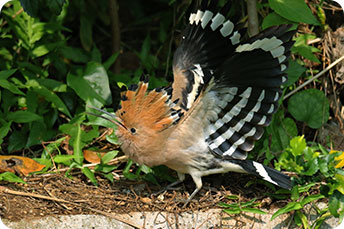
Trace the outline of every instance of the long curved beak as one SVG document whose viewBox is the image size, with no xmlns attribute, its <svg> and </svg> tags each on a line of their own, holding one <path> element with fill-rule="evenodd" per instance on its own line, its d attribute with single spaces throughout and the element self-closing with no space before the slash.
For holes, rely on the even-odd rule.
<svg viewBox="0 0 344 229">
<path fill-rule="evenodd" d="M 98 117 L 102 118 L 111 122 L 115 124 L 119 124 L 120 125 L 124 128 L 127 129 L 122 122 L 120 122 L 116 116 L 116 115 L 110 113 L 104 110 L 100 109 L 96 107 L 91 106 L 87 106 L 90 108 L 98 111 L 111 117 L 112 118 L 107 117 L 97 114 L 89 112 L 85 112 L 88 114 Z"/>
</svg>

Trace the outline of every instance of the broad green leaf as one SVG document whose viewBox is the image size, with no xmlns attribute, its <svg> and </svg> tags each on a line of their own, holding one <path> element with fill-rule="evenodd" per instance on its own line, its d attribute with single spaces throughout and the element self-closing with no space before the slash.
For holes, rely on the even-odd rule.
<svg viewBox="0 0 344 229">
<path fill-rule="evenodd" d="M 340 213 L 339 211 L 340 209 L 342 214 L 343 213 L 344 207 L 344 195 L 337 191 L 336 191 L 330 196 L 329 201 L 329 209 L 332 215 L 336 217 L 339 217 Z"/>
<path fill-rule="evenodd" d="M 45 55 L 49 53 L 59 46 L 60 46 L 61 43 L 59 42 L 55 43 L 45 43 L 41 45 L 36 46 L 32 51 L 32 55 L 37 58 Z"/>
<path fill-rule="evenodd" d="M 41 85 L 35 80 L 29 80 L 26 85 L 35 92 L 40 95 L 46 100 L 54 104 L 58 110 L 62 112 L 68 116 L 69 117 L 71 117 L 71 115 L 68 109 L 62 100 L 52 91 Z"/>
<path fill-rule="evenodd" d="M 112 144 L 119 145 L 118 137 L 115 133 L 115 130 L 111 135 L 107 135 L 106 138 L 106 140 Z"/>
<path fill-rule="evenodd" d="M 293 52 L 302 56 L 308 59 L 317 63 L 320 63 L 320 60 L 312 53 L 317 52 L 321 51 L 320 50 L 320 49 L 307 45 L 296 45 L 291 48 L 292 52 Z"/>
<path fill-rule="evenodd" d="M 32 112 L 21 110 L 20 111 L 10 112 L 7 117 L 7 119 L 13 121 L 13 122 L 22 123 L 26 123 L 38 120 L 42 120 L 42 116 L 40 116 Z"/>
<path fill-rule="evenodd" d="M 114 151 L 110 151 L 107 153 L 101 158 L 102 164 L 106 164 L 117 156 L 118 152 L 117 150 L 112 150 Z"/>
<path fill-rule="evenodd" d="M 39 84 L 54 92 L 66 92 L 67 90 L 67 85 L 59 81 L 53 79 L 45 78 L 40 78 L 36 79 Z"/>
<path fill-rule="evenodd" d="M 3 172 L 5 173 L 0 173 L 0 182 L 1 180 L 10 182 L 25 183 L 23 184 L 27 183 L 25 182 L 19 177 L 14 174 L 15 173 L 9 172 Z"/>
<path fill-rule="evenodd" d="M 55 155 L 53 159 L 55 163 L 60 163 L 67 164 L 71 162 L 74 158 L 74 155 Z"/>
<path fill-rule="evenodd" d="M 274 12 L 273 12 L 264 17 L 262 24 L 262 28 L 263 30 L 272 26 L 274 26 L 284 24 L 290 24 L 294 23 L 285 18 L 284 18 L 278 14 Z"/>
<path fill-rule="evenodd" d="M 18 87 L 17 87 L 12 83 L 8 82 L 10 81 L 0 79 L 0 87 L 4 88 L 10 91 L 15 94 L 24 95 L 26 95 L 23 92 L 18 89 Z"/>
<path fill-rule="evenodd" d="M 302 172 L 303 175 L 312 176 L 319 170 L 318 160 L 317 158 L 313 158 L 313 159 L 307 162 L 305 168 L 307 168 L 307 171 Z"/>
<path fill-rule="evenodd" d="M 289 61 L 289 66 L 287 70 L 288 76 L 288 80 L 283 85 L 284 87 L 288 87 L 295 83 L 301 76 L 306 70 L 306 68 L 291 59 Z"/>
<path fill-rule="evenodd" d="M 22 149 L 25 147 L 27 139 L 27 131 L 22 130 L 20 131 L 16 130 L 10 135 L 9 139 L 8 150 L 10 152 Z"/>
<path fill-rule="evenodd" d="M 106 174 L 102 174 L 102 175 L 113 183 L 114 182 L 114 178 L 112 173 L 108 173 Z"/>
<path fill-rule="evenodd" d="M 290 139 L 290 144 L 292 153 L 295 157 L 301 155 L 302 155 L 303 151 L 306 149 L 307 145 L 306 140 L 305 141 L 304 136 L 296 136 L 298 137 L 294 137 L 291 141 Z"/>
<path fill-rule="evenodd" d="M 284 118 L 280 126 L 278 126 L 278 133 L 282 149 L 284 149 L 287 147 L 288 147 L 290 139 L 295 136 L 297 135 L 298 131 L 297 132 L 297 127 L 294 121 L 290 118 Z"/>
<path fill-rule="evenodd" d="M 95 92 L 96 93 L 101 96 L 104 101 L 106 101 L 106 104 L 111 104 L 112 100 L 108 77 L 107 73 L 105 69 L 101 64 L 94 62 L 93 62 L 88 63 L 88 64 L 83 77 L 86 82 L 92 87 Z"/>
<path fill-rule="evenodd" d="M 111 165 L 103 164 L 99 164 L 95 167 L 95 171 L 106 173 L 108 173 L 112 171 L 118 167 L 117 165 Z"/>
<path fill-rule="evenodd" d="M 287 213 L 291 211 L 296 210 L 302 209 L 302 207 L 300 203 L 296 202 L 291 202 L 289 203 L 285 206 L 286 207 L 281 208 L 274 213 L 271 218 L 271 220 L 273 220 L 277 217 L 285 213 Z"/>
<path fill-rule="evenodd" d="M 91 60 L 90 59 L 90 58 L 85 51 L 79 48 L 68 46 L 62 46 L 59 50 L 64 57 L 73 61 L 73 62 L 80 63 L 86 63 Z"/>
<path fill-rule="evenodd" d="M 319 25 L 320 25 L 319 21 L 316 19 L 307 5 L 304 0 L 269 0 L 269 4 L 272 9 L 277 13 L 283 17 L 289 20 L 296 22 L 300 22 L 308 24 Z"/>
<path fill-rule="evenodd" d="M 82 171 L 91 181 L 95 186 L 98 186 L 98 184 L 94 174 L 89 168 L 85 167 L 84 168 L 83 166 Z"/>
<path fill-rule="evenodd" d="M 5 80 L 12 75 L 18 70 L 16 69 L 9 69 L 11 70 L 6 70 L 0 71 L 0 80 Z"/>
<path fill-rule="evenodd" d="M 4 123 L 6 124 L 2 123 L 1 122 L 2 126 L 0 128 L 0 144 L 2 144 L 4 136 L 5 137 L 6 137 L 10 129 L 10 127 L 12 123 L 12 121 L 8 122 Z"/>
<path fill-rule="evenodd" d="M 296 120 L 306 122 L 309 127 L 316 129 L 321 127 L 325 123 L 326 123 L 329 118 L 329 103 L 326 97 L 322 91 L 315 89 L 309 89 L 300 92 L 294 95 L 289 99 L 288 104 L 288 110 Z"/>
</svg>

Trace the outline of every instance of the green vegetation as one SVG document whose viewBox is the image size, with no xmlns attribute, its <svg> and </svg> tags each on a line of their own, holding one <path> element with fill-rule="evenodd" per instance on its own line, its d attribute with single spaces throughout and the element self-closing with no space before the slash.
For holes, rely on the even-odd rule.
<svg viewBox="0 0 344 229">
<path fill-rule="evenodd" d="M 116 129 L 114 124 L 98 117 L 89 116 L 85 112 L 90 111 L 87 105 L 98 107 L 108 107 L 111 113 L 115 112 L 119 99 L 119 87 L 137 82 L 143 72 L 150 75 L 150 88 L 166 85 L 172 77 L 171 64 L 174 47 L 178 44 L 177 34 L 185 27 L 184 16 L 187 6 L 181 2 L 172 0 L 157 0 L 150 3 L 137 0 L 131 0 L 120 7 L 121 36 L 120 51 L 113 52 L 113 20 L 108 10 L 108 0 L 96 1 L 84 0 L 76 1 L 50 0 L 48 4 L 42 0 L 38 1 L 22 0 L 9 2 L 2 10 L 0 20 L 0 150 L 2 155 L 22 155 L 30 157 L 45 166 L 43 173 L 55 168 L 66 167 L 70 169 L 66 172 L 67 177 L 71 169 L 78 168 L 97 186 L 96 174 L 100 174 L 113 182 L 112 172 L 117 166 L 107 164 L 119 154 L 116 149 L 109 150 L 93 170 L 84 166 L 83 149 L 90 149 L 90 144 L 102 134 L 104 127 Z M 271 125 L 267 127 L 263 137 L 257 143 L 254 150 L 250 155 L 251 159 L 262 161 L 267 165 L 292 172 L 295 186 L 291 192 L 270 187 L 275 191 L 270 197 L 278 199 L 292 199 L 287 205 L 276 212 L 273 217 L 295 210 L 294 218 L 297 225 L 306 228 L 317 228 L 329 216 L 339 217 L 342 221 L 344 214 L 344 152 L 331 151 L 331 139 L 327 139 L 327 146 L 314 142 L 314 131 L 328 122 L 330 115 L 329 101 L 323 90 L 322 83 L 317 80 L 306 89 L 289 96 L 301 83 L 311 78 L 322 69 L 321 47 L 308 42 L 322 36 L 328 27 L 323 7 L 326 1 L 320 0 L 309 1 L 310 5 L 298 0 L 263 0 L 258 2 L 258 10 L 262 29 L 275 25 L 286 23 L 297 25 L 302 23 L 304 29 L 297 34 L 289 63 L 289 78 L 284 87 L 284 95 L 289 95 L 281 100 L 281 109 L 274 115 Z M 122 171 L 126 179 L 144 179 L 156 184 L 162 181 L 173 181 L 174 178 L 168 175 L 166 167 L 149 168 L 145 166 L 136 167 L 133 173 L 131 169 L 137 165 L 129 160 Z M 248 202 L 233 204 L 220 203 L 227 213 L 232 214 L 247 212 L 262 213 L 254 199 Z M 329 200 L 327 209 L 318 209 L 319 216 L 313 225 L 309 225 L 303 207 L 308 204 L 324 198 Z M 24 182 L 13 173 L 5 172 L 0 174 L 0 181 Z M 118 146 L 116 135 L 112 134 L 106 136 L 106 141 Z M 234 1 L 235 9 L 245 12 L 243 1 Z M 62 146 L 66 144 L 73 150 L 69 155 Z M 114 66 L 120 59 L 121 63 L 120 68 Z M 98 144 L 94 144 L 95 150 L 99 150 Z M 243 23 L 248 19 L 244 15 Z"/>
</svg>

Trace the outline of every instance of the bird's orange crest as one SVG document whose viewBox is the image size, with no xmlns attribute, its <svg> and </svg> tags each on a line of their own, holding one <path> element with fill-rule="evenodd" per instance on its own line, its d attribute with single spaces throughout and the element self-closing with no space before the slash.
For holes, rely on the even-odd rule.
<svg viewBox="0 0 344 229">
<path fill-rule="evenodd" d="M 170 127 L 178 122 L 183 115 L 182 110 L 177 107 L 177 100 L 173 102 L 171 100 L 171 88 L 160 89 L 158 88 L 148 92 L 148 78 L 140 81 L 138 85 L 132 85 L 128 87 L 128 90 L 121 92 L 121 103 L 120 108 L 116 111 L 116 116 L 120 118 L 124 126 L 131 126 L 135 123 L 139 123 L 146 128 L 157 131 L 162 131 Z"/>
</svg>

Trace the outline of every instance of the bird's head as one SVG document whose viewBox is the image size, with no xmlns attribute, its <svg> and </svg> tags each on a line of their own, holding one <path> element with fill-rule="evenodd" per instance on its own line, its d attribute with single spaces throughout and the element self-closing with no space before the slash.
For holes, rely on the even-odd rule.
<svg viewBox="0 0 344 229">
<path fill-rule="evenodd" d="M 128 90 L 121 92 L 121 103 L 115 115 L 107 119 L 117 124 L 118 128 L 115 132 L 119 139 L 121 144 L 121 149 L 128 155 L 133 158 L 135 154 L 148 150 L 151 146 L 153 142 L 156 143 L 164 140 L 169 129 L 180 120 L 183 114 L 182 110 L 177 107 L 177 100 L 173 102 L 171 100 L 171 89 L 156 89 L 148 92 L 148 79 L 142 77 L 138 85 L 132 85 L 128 87 Z"/>
</svg>

